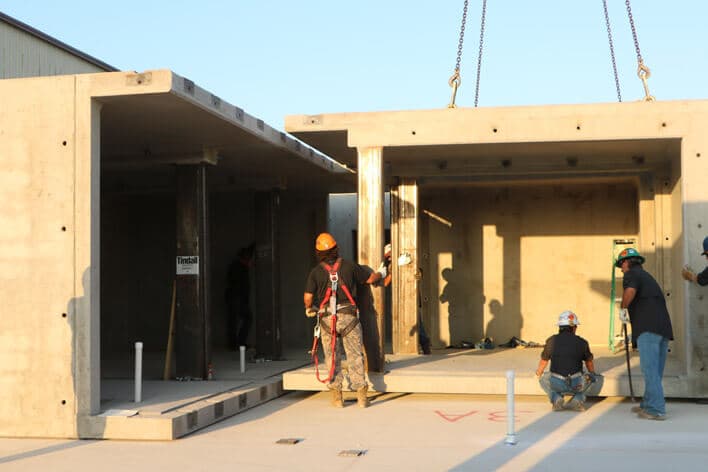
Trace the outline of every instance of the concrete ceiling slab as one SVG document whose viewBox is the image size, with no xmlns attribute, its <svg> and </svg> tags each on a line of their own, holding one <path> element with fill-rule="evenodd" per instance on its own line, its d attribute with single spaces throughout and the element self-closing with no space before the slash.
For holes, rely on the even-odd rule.
<svg viewBox="0 0 708 472">
<path fill-rule="evenodd" d="M 176 74 L 171 74 L 172 85 L 169 92 L 133 94 L 127 86 L 125 93 L 96 98 L 101 102 L 101 146 L 102 166 L 108 181 L 129 179 L 134 185 L 155 183 L 154 176 L 170 172 L 171 166 L 206 161 L 214 165 L 210 171 L 212 184 L 217 188 L 267 189 L 271 188 L 296 189 L 315 189 L 319 192 L 350 192 L 356 189 L 356 177 L 353 171 L 321 152 L 247 114 L 241 109 L 224 102 Z"/>
</svg>

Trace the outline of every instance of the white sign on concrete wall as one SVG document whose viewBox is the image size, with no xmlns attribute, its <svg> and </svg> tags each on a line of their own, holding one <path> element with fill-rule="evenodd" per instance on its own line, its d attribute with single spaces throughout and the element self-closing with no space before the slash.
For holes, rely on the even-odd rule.
<svg viewBox="0 0 708 472">
<path fill-rule="evenodd" d="M 176 275 L 199 275 L 199 256 L 176 256 Z"/>
</svg>

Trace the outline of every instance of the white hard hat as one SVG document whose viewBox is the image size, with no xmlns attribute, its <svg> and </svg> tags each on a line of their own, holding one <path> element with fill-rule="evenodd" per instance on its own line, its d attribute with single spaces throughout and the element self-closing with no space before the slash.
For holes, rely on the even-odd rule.
<svg viewBox="0 0 708 472">
<path fill-rule="evenodd" d="M 558 319 L 557 326 L 576 326 L 580 324 L 578 316 L 574 312 L 567 310 L 560 314 Z"/>
<path fill-rule="evenodd" d="M 389 243 L 385 245 L 384 250 L 384 255 L 391 254 L 392 250 L 392 245 Z"/>
</svg>

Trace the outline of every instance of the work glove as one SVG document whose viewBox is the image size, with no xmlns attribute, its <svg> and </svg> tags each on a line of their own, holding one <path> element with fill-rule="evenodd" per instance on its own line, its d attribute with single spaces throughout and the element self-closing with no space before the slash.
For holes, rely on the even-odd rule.
<svg viewBox="0 0 708 472">
<path fill-rule="evenodd" d="M 398 266 L 405 266 L 411 263 L 412 262 L 412 258 L 410 254 L 408 252 L 404 252 L 398 257 L 397 262 Z"/>
<path fill-rule="evenodd" d="M 311 308 L 305 308 L 305 313 L 306 317 L 314 317 L 317 315 L 318 311 L 314 308 L 310 307 Z"/>
<path fill-rule="evenodd" d="M 381 262 L 381 263 L 376 272 L 380 273 L 382 279 L 386 277 L 388 273 L 385 262 Z"/>
<path fill-rule="evenodd" d="M 696 281 L 696 276 L 689 266 L 688 267 L 687 265 L 682 268 L 681 273 L 682 277 L 686 280 L 692 282 Z"/>
<path fill-rule="evenodd" d="M 621 308 L 619 314 L 620 321 L 625 324 L 630 323 L 629 313 L 628 312 L 627 308 Z"/>
<path fill-rule="evenodd" d="M 601 375 L 594 372 L 588 372 L 585 374 L 586 382 L 589 383 L 594 383 L 598 381 Z"/>
</svg>

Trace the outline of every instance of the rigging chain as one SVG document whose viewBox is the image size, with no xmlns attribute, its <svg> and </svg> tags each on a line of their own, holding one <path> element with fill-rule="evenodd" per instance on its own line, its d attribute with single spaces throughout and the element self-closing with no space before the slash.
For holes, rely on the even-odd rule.
<svg viewBox="0 0 708 472">
<path fill-rule="evenodd" d="M 485 27 L 486 7 L 487 0 L 483 0 L 480 33 L 479 47 L 478 56 L 477 71 L 475 93 L 474 107 L 478 107 L 478 105 L 480 78 L 482 58 L 483 48 L 483 44 Z"/>
<path fill-rule="evenodd" d="M 468 5 L 468 0 L 464 1 L 463 13 L 461 23 L 456 62 L 454 69 L 453 75 L 449 78 L 448 83 L 452 89 L 452 94 L 448 108 L 456 108 L 455 102 L 457 91 L 461 83 L 460 69 L 466 21 L 467 17 Z"/>
<path fill-rule="evenodd" d="M 620 102 L 622 102 L 621 91 L 618 73 L 617 70 L 616 61 L 613 42 L 611 28 L 607 5 L 607 0 L 603 0 L 603 4 L 605 19 L 607 30 L 612 65 L 618 100 Z"/>
<path fill-rule="evenodd" d="M 650 76 L 650 69 L 644 64 L 640 49 L 636 30 L 631 9 L 630 0 L 625 0 L 625 3 L 627 10 L 637 56 L 638 65 L 637 74 L 641 81 L 642 81 L 645 93 L 644 101 L 653 101 L 656 99 L 650 94 L 647 80 Z"/>
<path fill-rule="evenodd" d="M 449 78 L 448 82 L 452 90 L 451 100 L 447 108 L 456 108 L 455 100 L 457 92 L 461 83 L 461 79 L 460 70 L 465 28 L 468 10 L 468 0 L 465 0 L 463 10 L 456 62 L 453 75 Z M 486 6 L 487 0 L 483 0 L 482 5 L 482 9 L 480 31 L 480 36 L 476 76 L 475 96 L 474 107 L 478 106 L 481 70 L 486 12 Z"/>
</svg>

